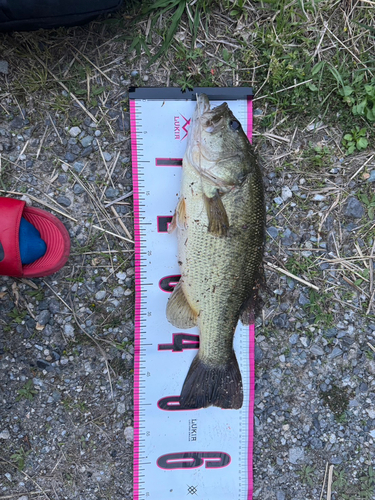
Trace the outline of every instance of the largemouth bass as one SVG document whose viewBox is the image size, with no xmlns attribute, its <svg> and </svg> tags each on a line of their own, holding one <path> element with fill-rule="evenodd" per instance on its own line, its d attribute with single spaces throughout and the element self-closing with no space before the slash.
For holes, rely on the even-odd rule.
<svg viewBox="0 0 375 500">
<path fill-rule="evenodd" d="M 170 232 L 177 228 L 178 246 L 178 259 L 181 271 L 181 278 L 169 299 L 167 306 L 167 319 L 175 326 L 182 329 L 198 326 L 200 333 L 200 344 L 199 351 L 192 363 L 182 388 L 180 402 L 181 408 L 203 408 L 211 405 L 235 409 L 241 408 L 243 401 L 242 378 L 233 348 L 233 337 L 239 318 L 247 324 L 253 319 L 258 300 L 258 290 L 262 274 L 262 262 L 265 234 L 265 210 L 262 177 L 253 149 L 239 122 L 234 116 L 226 102 L 211 110 L 207 95 L 202 94 L 197 97 L 197 104 L 191 123 L 186 151 L 183 160 L 182 179 L 180 199 L 170 226 Z"/>
</svg>

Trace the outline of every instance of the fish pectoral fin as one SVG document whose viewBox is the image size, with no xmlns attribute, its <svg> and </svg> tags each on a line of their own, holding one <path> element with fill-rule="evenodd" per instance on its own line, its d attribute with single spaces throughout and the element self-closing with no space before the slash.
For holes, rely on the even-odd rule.
<svg viewBox="0 0 375 500">
<path fill-rule="evenodd" d="M 168 301 L 167 306 L 166 315 L 169 322 L 174 326 L 178 328 L 191 328 L 197 325 L 197 313 L 192 309 L 187 300 L 182 288 L 181 283 L 178 283 L 175 287 Z"/>
<path fill-rule="evenodd" d="M 186 212 L 185 201 L 183 197 L 182 199 L 180 199 L 178 203 L 174 214 L 171 222 L 169 225 L 168 229 L 168 233 L 170 234 L 178 227 L 182 228 L 182 226 L 186 227 Z"/>
<path fill-rule="evenodd" d="M 218 189 L 213 197 L 209 197 L 205 194 L 203 194 L 203 197 L 209 223 L 208 226 L 208 232 L 218 236 L 227 236 L 229 228 L 229 223 L 228 216 L 222 201 Z"/>
</svg>

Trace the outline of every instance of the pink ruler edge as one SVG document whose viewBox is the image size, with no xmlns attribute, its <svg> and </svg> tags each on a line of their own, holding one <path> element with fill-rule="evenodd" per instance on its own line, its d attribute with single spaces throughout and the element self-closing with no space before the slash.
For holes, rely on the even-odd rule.
<svg viewBox="0 0 375 500">
<path fill-rule="evenodd" d="M 249 326 L 249 363 L 250 379 L 249 398 L 248 421 L 248 455 L 247 459 L 248 473 L 248 493 L 247 500 L 253 500 L 253 453 L 254 431 L 254 410 L 255 388 L 255 358 L 254 354 L 255 350 L 255 329 L 254 324 Z M 247 135 L 250 142 L 252 143 L 253 126 L 253 105 L 252 96 L 247 96 Z"/>
<path fill-rule="evenodd" d="M 140 383 L 140 315 L 142 297 L 141 294 L 141 282 L 139 262 L 140 262 L 140 246 L 139 195 L 139 182 L 138 173 L 137 150 L 136 110 L 135 105 L 135 100 L 130 99 L 130 120 L 132 167 L 133 189 L 134 213 L 134 229 L 135 251 L 135 338 L 134 381 L 134 438 L 133 461 L 133 500 L 139 500 L 139 444 L 140 417 L 139 413 Z"/>
</svg>

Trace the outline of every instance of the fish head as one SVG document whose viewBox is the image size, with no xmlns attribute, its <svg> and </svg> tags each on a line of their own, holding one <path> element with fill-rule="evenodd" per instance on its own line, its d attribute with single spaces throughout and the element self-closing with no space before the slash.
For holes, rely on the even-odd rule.
<svg viewBox="0 0 375 500">
<path fill-rule="evenodd" d="M 232 112 L 226 102 L 212 109 L 208 97 L 204 94 L 199 94 L 197 98 L 197 105 L 192 118 L 186 154 L 190 164 L 205 178 L 221 185 L 230 184 L 237 184 L 244 176 L 244 164 L 248 163 L 245 158 L 249 156 L 251 145 L 241 125 Z"/>
</svg>

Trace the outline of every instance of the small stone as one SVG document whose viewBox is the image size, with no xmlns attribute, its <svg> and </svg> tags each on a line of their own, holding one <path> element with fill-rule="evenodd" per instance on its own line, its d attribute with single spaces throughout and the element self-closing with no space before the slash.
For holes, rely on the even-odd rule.
<svg viewBox="0 0 375 500">
<path fill-rule="evenodd" d="M 149 76 L 148 75 L 144 75 L 143 77 L 143 81 L 147 82 L 149 80 Z"/>
<path fill-rule="evenodd" d="M 270 226 L 272 227 L 267 228 L 267 232 L 271 237 L 275 239 L 276 238 L 277 238 L 279 232 L 277 228 Z"/>
<path fill-rule="evenodd" d="M 71 204 L 71 200 L 68 198 L 64 196 L 58 196 L 56 199 L 57 203 L 65 207 L 69 207 Z"/>
<path fill-rule="evenodd" d="M 7 75 L 9 70 L 9 66 L 7 61 L 3 60 L 0 60 L 0 73 Z"/>
<path fill-rule="evenodd" d="M 283 186 L 282 188 L 282 192 L 281 197 L 283 201 L 286 201 L 293 196 L 293 194 L 291 190 L 288 186 Z"/>
<path fill-rule="evenodd" d="M 103 156 L 105 160 L 105 161 L 109 162 L 112 158 L 112 154 L 108 153 L 109 152 L 105 152 L 104 151 Z"/>
<path fill-rule="evenodd" d="M 125 403 L 121 402 L 119 404 L 118 402 L 117 408 L 117 412 L 120 414 L 124 414 L 126 410 L 126 408 Z"/>
<path fill-rule="evenodd" d="M 73 189 L 74 194 L 79 195 L 86 191 L 85 190 L 80 184 L 75 184 L 74 188 Z"/>
<path fill-rule="evenodd" d="M 24 495 L 20 497 L 19 496 L 18 500 L 29 500 L 29 497 L 25 495 Z"/>
<path fill-rule="evenodd" d="M 262 360 L 263 356 L 263 352 L 261 348 L 256 344 L 255 346 L 254 353 L 254 359 L 256 363 L 260 362 Z"/>
<path fill-rule="evenodd" d="M 108 199 L 115 199 L 119 194 L 119 190 L 111 187 L 106 190 L 105 194 Z"/>
<path fill-rule="evenodd" d="M 324 354 L 324 350 L 319 346 L 315 344 L 314 343 L 311 347 L 310 351 L 313 355 L 318 356 L 323 356 Z"/>
<path fill-rule="evenodd" d="M 137 74 L 139 74 L 137 70 L 132 70 L 134 71 L 130 71 L 132 72 L 130 73 L 132 77 L 135 77 L 139 75 Z"/>
<path fill-rule="evenodd" d="M 101 136 L 101 131 L 100 130 L 96 130 L 94 134 L 95 136 L 96 137 L 97 137 Z"/>
<path fill-rule="evenodd" d="M 81 130 L 78 126 L 74 126 L 76 127 L 72 127 L 69 131 L 70 136 L 74 138 L 78 136 L 82 131 Z"/>
<path fill-rule="evenodd" d="M 299 335 L 295 333 L 295 334 L 292 335 L 289 339 L 289 343 L 293 345 L 294 345 L 298 342 L 299 338 Z"/>
<path fill-rule="evenodd" d="M 333 359 L 341 355 L 342 354 L 342 350 L 339 348 L 337 347 L 336 346 L 328 356 L 329 359 Z"/>
<path fill-rule="evenodd" d="M 372 170 L 370 173 L 370 175 L 368 179 L 366 180 L 369 182 L 375 182 L 375 170 Z"/>
<path fill-rule="evenodd" d="M 64 333 L 69 337 L 74 337 L 74 326 L 68 323 L 64 325 Z"/>
<path fill-rule="evenodd" d="M 77 157 L 78 156 L 68 151 L 65 155 L 65 160 L 70 163 L 74 162 Z"/>
<path fill-rule="evenodd" d="M 285 500 L 286 496 L 285 498 L 285 493 L 281 491 L 277 491 L 276 494 L 276 500 Z"/>
<path fill-rule="evenodd" d="M 36 363 L 39 368 L 43 370 L 45 370 L 50 367 L 50 363 L 44 360 L 40 359 L 38 359 Z"/>
<path fill-rule="evenodd" d="M 118 116 L 118 117 L 116 122 L 118 130 L 126 132 L 130 130 L 130 116 L 129 112 L 125 112 Z"/>
<path fill-rule="evenodd" d="M 134 431 L 133 427 L 129 426 L 130 427 L 126 427 L 124 431 L 124 435 L 125 437 L 126 443 L 132 443 L 134 439 Z"/>
<path fill-rule="evenodd" d="M 273 200 L 277 205 L 281 205 L 283 203 L 283 199 L 281 197 L 277 197 Z"/>
<path fill-rule="evenodd" d="M 23 128 L 26 125 L 28 121 L 24 120 L 24 118 L 23 117 L 19 115 L 12 120 L 9 125 L 12 130 Z"/>
<path fill-rule="evenodd" d="M 304 449 L 300 447 L 289 448 L 289 462 L 293 464 L 297 464 L 299 460 L 300 461 L 303 461 L 304 459 Z"/>
<path fill-rule="evenodd" d="M 81 144 L 83 148 L 86 148 L 91 145 L 92 141 L 93 141 L 93 137 L 91 136 L 85 136 L 84 138 L 80 139 Z"/>
<path fill-rule="evenodd" d="M 327 198 L 324 196 L 319 194 L 315 194 L 313 198 L 313 201 L 323 201 Z"/>
<path fill-rule="evenodd" d="M 37 317 L 37 320 L 40 325 L 46 325 L 49 321 L 51 317 L 51 313 L 47 310 L 42 310 Z"/>
<path fill-rule="evenodd" d="M 85 163 L 79 162 L 78 161 L 73 163 L 73 168 L 77 173 L 81 173 L 85 165 L 83 164 Z"/>
<path fill-rule="evenodd" d="M 369 433 L 371 437 L 375 438 L 375 429 L 372 429 Z"/>
<path fill-rule="evenodd" d="M 104 299 L 106 296 L 106 291 L 104 290 L 100 290 L 102 291 L 98 291 L 95 295 L 95 299 L 99 301 L 104 300 Z"/>
<path fill-rule="evenodd" d="M 10 439 L 11 435 L 10 437 L 10 433 L 7 429 L 0 432 L 0 439 L 4 439 L 5 440 Z"/>
<path fill-rule="evenodd" d="M 123 281 L 125 280 L 127 276 L 126 273 L 122 272 L 118 272 L 120 273 L 116 273 L 116 277 L 120 280 Z"/>
<path fill-rule="evenodd" d="M 4 474 L 5 476 L 8 480 L 9 481 L 11 482 L 12 481 L 12 477 L 10 473 L 6 473 Z"/>
<path fill-rule="evenodd" d="M 300 339 L 299 339 L 303 346 L 307 348 L 308 347 L 310 342 L 308 338 L 306 337 L 300 337 Z"/>
<path fill-rule="evenodd" d="M 118 298 L 123 296 L 125 291 L 123 287 L 119 286 L 120 287 L 116 287 L 113 291 L 113 295 Z"/>
<path fill-rule="evenodd" d="M 300 305 L 304 306 L 308 304 L 310 304 L 310 302 L 309 298 L 308 298 L 302 293 L 300 293 L 298 301 Z"/>
<path fill-rule="evenodd" d="M 347 202 L 347 204 L 345 210 L 345 215 L 351 217 L 357 218 L 361 218 L 364 214 L 364 208 L 362 204 L 358 199 L 354 197 L 350 197 Z"/>
<path fill-rule="evenodd" d="M 367 384 L 364 382 L 362 382 L 359 387 L 360 392 L 367 392 L 368 390 L 368 384 Z"/>
</svg>

